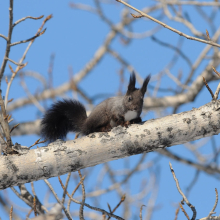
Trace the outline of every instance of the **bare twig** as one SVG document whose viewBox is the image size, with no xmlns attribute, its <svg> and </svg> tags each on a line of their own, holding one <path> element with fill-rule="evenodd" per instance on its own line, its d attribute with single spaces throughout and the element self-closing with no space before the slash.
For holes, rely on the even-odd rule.
<svg viewBox="0 0 220 220">
<path fill-rule="evenodd" d="M 6 115 L 6 117 L 3 117 L 5 118 L 3 119 L 8 121 L 8 123 L 12 121 L 14 119 L 11 119 L 12 115 L 8 115 L 10 114 Z"/>
<path fill-rule="evenodd" d="M 13 208 L 13 206 L 11 206 L 10 215 L 10 220 L 12 220 Z"/>
<path fill-rule="evenodd" d="M 36 203 L 36 196 L 33 197 L 33 202 L 34 212 L 35 216 L 37 216 Z"/>
<path fill-rule="evenodd" d="M 174 0 L 170 1 L 166 1 L 165 3 L 168 5 L 188 5 L 203 6 L 215 6 L 220 7 L 220 3 L 218 2 L 213 2 L 215 1 L 210 2 L 206 2 L 192 1 L 179 1 Z"/>
<path fill-rule="evenodd" d="M 206 33 L 208 41 L 209 40 L 211 40 L 209 34 L 208 30 L 206 28 Z"/>
<path fill-rule="evenodd" d="M 219 77 L 220 77 L 220 73 L 212 66 L 213 70 L 218 76 Z"/>
<path fill-rule="evenodd" d="M 128 179 L 140 169 L 140 167 L 146 156 L 146 154 L 142 154 L 142 155 L 140 159 L 133 169 L 129 171 L 129 172 L 121 182 L 118 182 L 112 185 L 106 189 L 101 189 L 93 192 L 87 193 L 87 197 L 93 197 L 103 194 L 112 190 L 114 190 L 118 188 L 122 185 L 128 181 Z"/>
<path fill-rule="evenodd" d="M 121 34 L 127 38 L 134 39 L 141 39 L 149 37 L 154 35 L 163 27 L 159 25 L 157 25 L 157 26 L 151 29 L 141 33 L 137 32 L 135 32 L 124 29 L 121 32 Z"/>
<path fill-rule="evenodd" d="M 29 19 L 33 19 L 36 20 L 40 19 L 44 17 L 44 15 L 37 17 L 27 16 L 23 18 L 20 19 L 13 24 L 13 27 L 20 23 L 21 22 L 29 18 Z"/>
<path fill-rule="evenodd" d="M 212 91 L 208 85 L 205 78 L 203 76 L 203 80 L 206 87 L 210 93 L 213 99 L 214 95 Z"/>
<path fill-rule="evenodd" d="M 20 123 L 17 124 L 11 128 L 10 133 L 17 127 L 18 127 Z"/>
<path fill-rule="evenodd" d="M 45 23 L 53 17 L 51 13 L 50 15 L 47 16 L 44 20 L 41 26 L 38 30 L 35 36 L 38 36 L 36 35 L 40 34 L 41 30 L 42 30 Z M 34 40 L 33 38 L 32 43 Z"/>
<path fill-rule="evenodd" d="M 190 72 L 185 82 L 185 84 L 188 84 L 192 78 L 194 74 L 196 69 L 198 69 L 199 66 L 202 62 L 209 51 L 212 47 L 211 45 L 206 45 L 202 52 L 200 54 L 197 59 L 194 63 Z M 212 39 L 213 41 L 217 41 L 219 37 L 220 33 L 220 28 L 218 28 L 218 29 L 215 33 Z M 181 93 L 183 91 L 182 89 Z M 206 78 L 207 80 L 207 77 Z"/>
<path fill-rule="evenodd" d="M 20 184 L 19 187 L 21 196 L 28 201 L 29 201 L 30 204 L 31 202 L 31 206 L 34 210 L 33 203 L 34 205 L 34 197 L 35 195 L 36 203 L 36 209 L 38 213 L 39 214 L 43 214 L 45 210 L 47 212 L 48 212 L 47 209 L 41 204 L 34 191 L 34 196 L 29 192 L 24 184 Z M 32 186 L 32 190 L 33 192 L 33 188 Z"/>
<path fill-rule="evenodd" d="M 11 40 L 12 33 L 13 27 L 13 0 L 10 0 L 9 13 L 9 28 L 8 32 L 7 43 L 4 57 L 0 70 L 0 90 L 1 88 L 1 82 L 4 72 L 7 62 L 7 59 L 5 58 L 9 57 Z M 5 39 L 7 38 L 2 37 Z"/>
<path fill-rule="evenodd" d="M 89 205 L 89 204 L 86 203 L 83 205 L 93 210 L 100 211 L 98 212 L 104 213 L 109 216 L 114 217 L 116 219 L 120 220 L 124 220 L 124 219 L 120 217 L 106 211 L 102 209 L 95 207 Z M 72 198 L 70 194 L 69 194 L 67 190 L 67 196 L 75 203 L 80 204 L 82 203 L 77 200 Z M 61 180 L 62 179 L 59 179 L 62 187 L 64 190 L 65 188 Z M 82 179 L 83 181 L 83 178 Z"/>
<path fill-rule="evenodd" d="M 1 37 L 7 41 L 9 39 L 7 37 L 1 34 L 0 33 L 0 37 Z"/>
<path fill-rule="evenodd" d="M 166 69 L 164 70 L 168 77 L 172 79 L 178 86 L 184 89 L 189 89 L 189 86 L 182 84 L 178 78 L 177 78 L 173 75 L 172 75 L 168 69 Z"/>
<path fill-rule="evenodd" d="M 27 53 L 31 46 L 34 41 L 35 37 L 34 39 L 32 39 L 30 43 L 28 45 L 22 57 L 19 62 L 19 64 L 23 64 L 22 63 L 25 58 Z M 50 15 L 46 17 L 43 22 L 41 26 L 38 30 L 35 36 L 38 36 L 42 29 L 44 25 L 48 20 L 52 18 L 52 15 Z M 7 88 L 5 99 L 5 108 L 7 108 L 8 98 L 10 87 L 9 85 Z M 19 71 L 18 67 L 19 69 L 19 65 L 14 72 L 16 73 Z M 0 73 L 0 84 L 1 82 L 1 71 Z M 8 57 L 8 56 L 9 55 L 5 56 Z"/>
<path fill-rule="evenodd" d="M 189 216 L 188 215 L 183 207 L 181 203 L 179 203 L 179 205 L 182 211 L 188 220 L 190 220 Z"/>
<path fill-rule="evenodd" d="M 41 138 L 37 139 L 39 140 L 36 140 L 34 144 L 29 147 L 29 149 L 34 146 L 38 144 L 44 143 L 48 140 L 40 141 Z"/>
<path fill-rule="evenodd" d="M 92 104 L 92 100 L 87 96 L 83 90 L 79 88 L 79 86 L 75 83 L 74 78 L 70 76 L 70 80 L 69 81 L 71 85 L 71 89 L 74 91 L 78 92 L 88 103 Z M 71 69 L 70 70 L 71 72 Z"/>
<path fill-rule="evenodd" d="M 186 60 L 186 61 L 191 68 L 192 64 L 190 60 L 187 55 L 185 55 L 181 49 L 179 48 L 181 47 L 176 46 L 171 45 L 173 44 L 169 44 L 160 40 L 154 36 L 152 36 L 151 39 L 156 42 L 163 46 L 167 47 L 175 51 L 185 60 Z"/>
<path fill-rule="evenodd" d="M 71 3 L 73 2 L 69 3 L 69 5 L 71 8 L 78 9 L 91 12 L 92 13 L 96 13 L 94 14 L 98 13 L 96 9 L 95 8 L 90 6 L 90 5 L 78 3 Z"/>
<path fill-rule="evenodd" d="M 33 195 L 36 196 L 36 193 L 34 188 L 34 184 L 35 183 L 31 182 L 31 187 Z"/>
<path fill-rule="evenodd" d="M 65 207 L 59 199 L 56 193 L 51 185 L 48 180 L 44 179 L 46 180 L 44 180 L 45 182 L 48 186 L 53 194 L 57 201 L 61 206 L 66 215 L 66 217 L 69 219 L 67 220 L 72 220 L 72 218 L 70 214 L 66 209 Z"/>
<path fill-rule="evenodd" d="M 188 35 L 178 30 L 173 28 L 162 22 L 156 19 L 141 11 L 125 2 L 121 0 L 115 0 L 117 1 L 136 11 L 140 13 L 140 15 L 141 15 L 161 25 L 165 28 L 166 28 L 188 39 L 197 41 L 202 43 L 209 44 L 213 46 L 220 47 L 220 44 L 214 43 L 216 42 L 209 41 L 194 37 Z"/>
<path fill-rule="evenodd" d="M 135 15 L 131 13 L 132 17 L 135 18 L 140 18 L 144 16 L 142 15 Z"/>
<path fill-rule="evenodd" d="M 107 219 L 106 218 L 106 214 L 104 213 L 102 214 L 103 220 Z"/>
<path fill-rule="evenodd" d="M 53 70 L 55 55 L 55 53 L 52 53 L 50 57 L 50 59 L 48 71 L 49 80 L 48 81 L 48 88 L 53 89 Z"/>
<path fill-rule="evenodd" d="M 24 220 L 29 220 L 29 217 L 33 210 L 32 207 L 26 216 L 26 219 Z"/>
<path fill-rule="evenodd" d="M 108 208 L 110 213 L 112 213 L 111 206 L 110 207 L 109 203 L 107 203 Z"/>
<path fill-rule="evenodd" d="M 22 64 L 15 62 L 15 61 L 8 58 L 6 58 L 7 60 L 13 63 L 18 66 L 22 66 L 25 65 L 26 67 L 27 63 L 26 64 Z"/>
<path fill-rule="evenodd" d="M 79 182 L 75 188 L 70 196 L 70 198 L 68 202 L 67 208 L 68 212 L 70 209 L 71 199 L 81 184 L 81 181 L 83 181 L 85 179 L 85 175 L 80 182 Z M 63 189 L 64 189 L 66 188 L 62 185 L 62 181 L 60 182 Z"/>
<path fill-rule="evenodd" d="M 123 202 L 124 202 L 126 197 L 125 194 L 121 197 L 121 199 L 114 209 L 110 212 L 113 213 L 117 210 L 117 209 L 122 203 Z M 111 218 L 109 215 L 108 220 Z"/>
<path fill-rule="evenodd" d="M 178 215 L 180 207 L 179 206 L 176 210 L 175 215 L 175 219 L 173 220 L 177 220 Z"/>
<path fill-rule="evenodd" d="M 13 46 L 24 43 L 31 41 L 40 36 L 44 34 L 46 30 L 46 27 L 43 31 L 30 38 L 26 40 L 22 40 L 17 42 L 11 43 L 10 46 Z"/>
<path fill-rule="evenodd" d="M 35 97 L 29 90 L 24 80 L 23 81 L 22 79 L 21 84 L 27 95 L 31 101 L 38 109 L 40 111 L 43 113 L 45 112 L 45 109 L 44 108 L 40 103 Z"/>
<path fill-rule="evenodd" d="M 212 209 L 207 218 L 208 219 L 210 219 L 213 214 L 215 214 L 215 210 L 217 206 L 218 202 L 218 192 L 216 188 L 215 187 L 216 197 L 215 203 Z"/>
<path fill-rule="evenodd" d="M 62 202 L 64 205 L 66 194 L 67 189 L 71 175 L 71 172 L 69 172 L 66 180 L 65 189 L 64 188 L 63 195 Z"/>
<path fill-rule="evenodd" d="M 142 220 L 142 210 L 145 205 L 142 205 L 140 209 L 140 215 L 139 213 L 140 220 Z"/>
<path fill-rule="evenodd" d="M 191 190 L 198 180 L 199 174 L 201 173 L 200 170 L 196 170 L 195 174 L 190 184 L 189 185 L 186 189 L 186 194 L 185 192 L 186 196 L 187 198 Z"/>
<path fill-rule="evenodd" d="M 85 202 L 86 195 L 85 194 L 85 190 L 84 183 L 82 179 L 81 171 L 79 170 L 78 169 L 78 173 L 80 177 L 82 189 L 83 197 L 82 198 L 82 202 L 80 206 L 79 214 L 80 220 L 84 220 L 83 214 L 83 210 Z"/>
<path fill-rule="evenodd" d="M 12 142 L 10 134 L 10 131 L 7 119 L 5 120 L 3 119 L 8 117 L 7 116 L 5 108 L 4 102 L 2 98 L 2 93 L 0 89 L 0 104 L 3 116 L 3 118 L 1 114 L 0 117 L 1 125 L 3 129 L 7 142 L 7 144 L 8 148 L 10 148 L 12 146 Z M 11 149 L 9 149 L 7 149 L 9 150 Z"/>
<path fill-rule="evenodd" d="M 180 188 L 178 180 L 176 177 L 175 173 L 172 167 L 172 164 L 169 162 L 170 169 L 173 175 L 173 177 L 176 183 L 177 188 L 180 194 L 182 195 L 183 199 L 186 203 L 191 209 L 193 213 L 192 219 L 190 220 L 195 220 L 196 218 L 196 210 L 194 206 L 190 203 L 189 202 L 188 200 Z"/>
<path fill-rule="evenodd" d="M 213 100 L 217 100 L 218 98 L 218 97 L 220 90 L 220 82 L 219 84 L 214 95 Z"/>
<path fill-rule="evenodd" d="M 29 206 L 33 209 L 34 209 L 33 204 L 34 203 L 30 201 L 22 195 L 20 194 L 19 193 L 14 187 L 11 187 L 11 190 L 22 200 Z M 44 214 L 44 211 L 39 209 L 37 206 L 37 212 L 40 214 Z M 46 208 L 42 206 L 40 207 L 46 211 Z"/>
<path fill-rule="evenodd" d="M 22 65 L 20 61 L 17 65 L 18 65 L 18 66 L 14 72 L 12 68 L 9 64 L 10 71 L 11 69 L 12 74 L 11 78 L 7 85 L 6 93 L 5 98 L 5 108 L 7 108 L 8 98 L 10 88 L 13 81 L 18 71 L 25 67 L 27 64 L 28 63 L 23 64 Z"/>
<path fill-rule="evenodd" d="M 173 20 L 180 23 L 185 25 L 195 36 L 202 38 L 206 37 L 205 36 L 202 32 L 198 31 L 188 19 L 186 19 L 182 16 L 176 15 L 178 16 L 173 16 L 170 12 L 166 4 L 165 5 L 163 1 L 163 7 L 165 15 L 171 20 Z"/>
<path fill-rule="evenodd" d="M 33 78 L 38 80 L 43 86 L 44 89 L 48 88 L 47 87 L 47 81 L 44 76 L 41 76 L 43 75 L 39 73 L 34 71 L 20 71 L 19 74 L 19 76 L 24 77 L 24 76 L 33 77 Z"/>
<path fill-rule="evenodd" d="M 7 101 L 6 100 L 8 100 L 8 96 L 9 92 L 12 82 L 14 79 L 18 71 L 25 67 L 27 64 L 28 63 L 22 64 L 20 65 L 19 63 L 17 64 L 18 66 L 15 71 L 13 70 L 10 64 L 9 63 L 9 67 L 12 73 L 11 79 L 10 80 L 7 84 L 7 88 L 6 92 L 5 103 L 6 103 L 5 105 L 5 109 L 7 105 Z"/>
<path fill-rule="evenodd" d="M 198 163 L 196 163 L 191 160 L 184 159 L 184 158 L 177 155 L 165 149 L 161 150 L 158 151 L 158 152 L 166 156 L 178 161 L 178 162 L 182 162 L 181 163 L 189 165 L 197 169 L 205 172 L 212 175 L 213 176 L 214 176 L 220 172 L 220 170 L 212 167 L 213 166 L 208 165 L 204 166 Z"/>
</svg>

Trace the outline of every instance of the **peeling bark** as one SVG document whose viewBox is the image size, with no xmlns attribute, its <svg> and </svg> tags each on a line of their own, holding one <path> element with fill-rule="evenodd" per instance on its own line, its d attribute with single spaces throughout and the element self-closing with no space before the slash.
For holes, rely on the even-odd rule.
<svg viewBox="0 0 220 220">
<path fill-rule="evenodd" d="M 106 133 L 94 133 L 76 140 L 66 141 L 57 140 L 47 146 L 27 151 L 27 153 L 22 155 L 16 155 L 0 156 L 0 189 L 4 189 L 16 185 L 38 180 L 62 175 L 66 173 L 97 165 L 106 162 L 138 154 L 145 152 L 149 152 L 199 139 L 205 137 L 220 134 L 220 100 L 213 101 L 197 109 L 195 108 L 189 111 L 164 117 L 159 119 L 153 119 L 140 124 L 131 125 L 128 129 L 120 126 L 115 128 L 110 132 Z"/>
</svg>

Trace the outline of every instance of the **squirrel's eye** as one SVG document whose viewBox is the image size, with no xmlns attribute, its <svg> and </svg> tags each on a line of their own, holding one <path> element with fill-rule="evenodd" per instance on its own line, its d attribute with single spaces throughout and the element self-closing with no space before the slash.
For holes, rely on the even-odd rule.
<svg viewBox="0 0 220 220">
<path fill-rule="evenodd" d="M 129 97 L 128 101 L 131 101 L 132 99 L 132 97 Z"/>
</svg>

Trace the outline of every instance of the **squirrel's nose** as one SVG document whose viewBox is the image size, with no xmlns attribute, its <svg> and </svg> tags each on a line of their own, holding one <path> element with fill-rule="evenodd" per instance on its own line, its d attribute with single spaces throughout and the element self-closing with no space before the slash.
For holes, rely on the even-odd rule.
<svg viewBox="0 0 220 220">
<path fill-rule="evenodd" d="M 137 107 L 134 107 L 134 110 L 137 110 Z"/>
</svg>

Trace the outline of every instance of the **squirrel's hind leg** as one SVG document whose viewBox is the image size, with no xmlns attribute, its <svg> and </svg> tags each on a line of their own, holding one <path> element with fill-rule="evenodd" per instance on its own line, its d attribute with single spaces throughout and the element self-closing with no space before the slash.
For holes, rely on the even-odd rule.
<svg viewBox="0 0 220 220">
<path fill-rule="evenodd" d="M 109 123 L 108 125 L 102 126 L 95 129 L 94 132 L 107 132 L 111 131 L 112 128 Z"/>
</svg>

